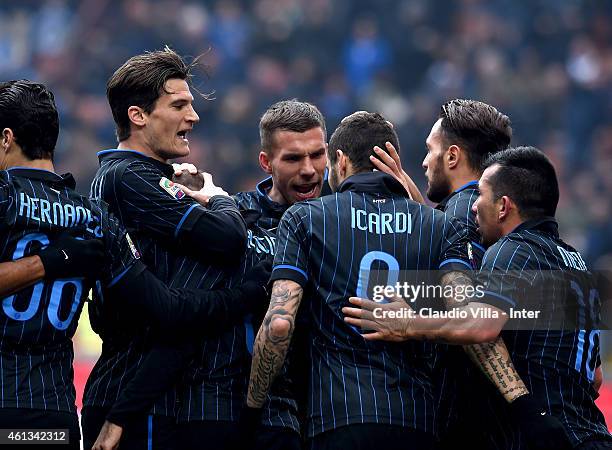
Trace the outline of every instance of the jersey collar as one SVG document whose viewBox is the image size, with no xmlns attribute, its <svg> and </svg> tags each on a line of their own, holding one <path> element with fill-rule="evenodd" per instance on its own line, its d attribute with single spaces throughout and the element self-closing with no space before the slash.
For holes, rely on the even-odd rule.
<svg viewBox="0 0 612 450">
<path fill-rule="evenodd" d="M 110 159 L 128 159 L 145 161 L 154 165 L 162 171 L 167 177 L 171 178 L 174 172 L 171 164 L 164 163 L 135 150 L 125 149 L 107 149 L 97 153 L 100 163 L 105 160 Z"/>
<path fill-rule="evenodd" d="M 398 195 L 404 197 L 409 197 L 401 183 L 391 176 L 382 172 L 362 172 L 350 176 L 339 185 L 337 191 L 342 193 L 347 191 L 377 194 Z"/>
<path fill-rule="evenodd" d="M 461 192 L 465 191 L 469 189 L 473 190 L 478 191 L 478 180 L 473 180 L 466 183 L 455 190 L 437 205 L 436 209 L 443 211 L 445 210 L 446 206 L 451 199 L 457 194 Z"/>
<path fill-rule="evenodd" d="M 257 196 L 257 200 L 262 209 L 266 211 L 266 215 L 270 214 L 274 217 L 277 216 L 280 220 L 280 218 L 288 208 L 288 205 L 278 203 L 274 201 L 270 198 L 268 194 L 273 186 L 273 182 L 272 177 L 268 177 L 257 184 L 256 189 Z"/>
<path fill-rule="evenodd" d="M 9 176 L 15 176 L 45 181 L 49 182 L 58 186 L 65 187 L 72 189 L 76 188 L 76 182 L 72 174 L 68 173 L 60 175 L 48 170 L 29 167 L 16 167 L 18 166 L 7 169 Z"/>
<path fill-rule="evenodd" d="M 551 234 L 556 237 L 560 236 L 559 235 L 558 228 L 558 224 L 555 218 L 550 216 L 547 216 L 536 219 L 528 220 L 522 223 L 515 228 L 511 233 L 519 233 L 522 231 L 530 230 L 539 231 L 545 232 Z"/>
</svg>

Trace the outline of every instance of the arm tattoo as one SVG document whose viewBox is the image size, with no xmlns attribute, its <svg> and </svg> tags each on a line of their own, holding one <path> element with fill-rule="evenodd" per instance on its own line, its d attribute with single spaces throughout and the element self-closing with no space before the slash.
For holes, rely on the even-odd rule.
<svg viewBox="0 0 612 450">
<path fill-rule="evenodd" d="M 295 318 L 303 293 L 302 288 L 295 282 L 288 280 L 277 280 L 274 284 L 269 308 L 255 341 L 247 401 L 249 406 L 258 408 L 263 406 L 271 385 L 283 366 L 295 325 Z"/>
<path fill-rule="evenodd" d="M 465 292 L 465 286 L 472 286 L 473 284 L 469 276 L 462 272 L 458 271 L 453 271 L 443 275 L 441 281 L 442 287 L 450 286 L 453 288 L 453 292 Z M 467 305 L 467 298 L 461 301 L 457 300 L 453 297 L 448 297 L 444 296 L 445 305 L 448 310 Z"/>
<path fill-rule="evenodd" d="M 514 367 L 507 348 L 502 338 L 498 336 L 498 338 L 493 342 L 472 345 L 468 345 L 463 347 L 472 360 L 489 379 L 508 402 L 512 402 L 517 398 L 528 393 L 527 388 Z M 442 277 L 442 282 L 443 286 L 449 285 L 453 286 L 453 290 L 459 286 L 473 285 L 471 279 L 462 272 L 454 271 L 446 274 Z M 446 308 L 451 309 L 460 306 L 464 306 L 467 302 L 458 302 L 451 298 L 445 298 Z"/>
<path fill-rule="evenodd" d="M 518 374 L 510 358 L 509 353 L 502 338 L 498 337 L 494 342 L 465 346 L 463 347 L 470 357 L 496 387 L 506 400 L 510 403 L 519 397 L 528 393 L 526 386 Z"/>
</svg>

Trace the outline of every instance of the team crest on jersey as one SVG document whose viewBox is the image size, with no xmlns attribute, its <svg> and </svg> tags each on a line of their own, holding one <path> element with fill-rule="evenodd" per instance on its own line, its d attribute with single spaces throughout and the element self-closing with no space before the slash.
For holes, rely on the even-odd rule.
<svg viewBox="0 0 612 450">
<path fill-rule="evenodd" d="M 131 238 L 127 232 L 126 234 L 126 239 L 129 247 L 135 259 L 140 259 L 141 256 L 138 250 L 131 239 Z"/>
<path fill-rule="evenodd" d="M 175 184 L 170 180 L 163 176 L 160 180 L 159 185 L 167 192 L 173 197 L 178 200 L 182 199 L 186 194 Z"/>
</svg>

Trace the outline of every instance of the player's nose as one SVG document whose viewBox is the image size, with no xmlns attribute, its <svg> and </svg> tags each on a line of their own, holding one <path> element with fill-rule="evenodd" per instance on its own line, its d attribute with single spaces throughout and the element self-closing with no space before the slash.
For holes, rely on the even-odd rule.
<svg viewBox="0 0 612 450">
<path fill-rule="evenodd" d="M 316 172 L 315 168 L 310 159 L 311 158 L 304 158 L 300 168 L 300 174 L 305 177 L 309 178 L 315 176 Z"/>
<path fill-rule="evenodd" d="M 191 105 L 190 107 L 187 115 L 185 118 L 186 121 L 192 123 L 196 123 L 200 121 L 200 120 L 199 116 L 195 110 Z"/>
</svg>

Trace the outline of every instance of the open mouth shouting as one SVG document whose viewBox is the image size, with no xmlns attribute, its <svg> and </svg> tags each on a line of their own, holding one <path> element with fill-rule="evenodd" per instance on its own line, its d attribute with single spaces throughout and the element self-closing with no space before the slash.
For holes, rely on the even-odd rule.
<svg viewBox="0 0 612 450">
<path fill-rule="evenodd" d="M 188 144 L 189 142 L 187 138 L 187 133 L 191 130 L 185 129 L 187 130 L 182 130 L 177 133 L 177 137 L 185 143 Z"/>
<path fill-rule="evenodd" d="M 294 185 L 293 188 L 296 193 L 296 198 L 297 196 L 298 201 L 310 199 L 315 198 L 319 195 L 319 191 L 320 183 L 314 182 L 316 183 L 311 183 L 298 185 Z"/>
</svg>

